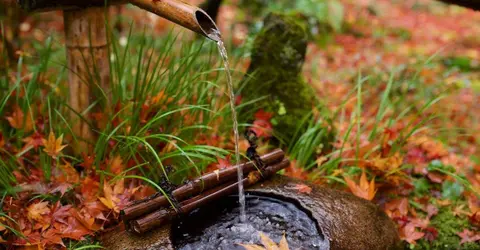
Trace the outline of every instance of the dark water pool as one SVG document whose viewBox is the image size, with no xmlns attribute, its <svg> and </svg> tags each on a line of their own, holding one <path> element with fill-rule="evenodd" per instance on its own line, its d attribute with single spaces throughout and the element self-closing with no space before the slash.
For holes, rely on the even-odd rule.
<svg viewBox="0 0 480 250">
<path fill-rule="evenodd" d="M 230 196 L 194 211 L 180 221 L 174 222 L 172 226 L 172 241 L 176 249 L 185 250 L 196 250 L 219 249 L 226 250 L 245 249 L 237 244 L 260 244 L 260 231 L 266 234 L 273 240 L 278 243 L 285 233 L 290 249 L 329 249 L 328 243 L 319 231 L 315 222 L 310 216 L 294 204 L 275 198 L 263 196 L 256 194 L 247 194 L 246 201 L 247 208 L 246 212 L 247 223 L 239 223 L 238 196 Z"/>
</svg>

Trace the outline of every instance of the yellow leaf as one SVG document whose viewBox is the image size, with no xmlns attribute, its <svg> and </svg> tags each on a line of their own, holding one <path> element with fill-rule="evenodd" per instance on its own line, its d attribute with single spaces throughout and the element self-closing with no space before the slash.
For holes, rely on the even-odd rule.
<svg viewBox="0 0 480 250">
<path fill-rule="evenodd" d="M 374 179 L 371 180 L 371 182 L 368 182 L 365 171 L 363 171 L 361 176 L 359 185 L 357 185 L 354 181 L 347 177 L 344 177 L 344 181 L 345 180 L 347 185 L 353 194 L 357 196 L 368 200 L 372 200 L 375 196 L 376 192 Z"/>
<path fill-rule="evenodd" d="M 247 250 L 289 250 L 288 244 L 284 234 L 278 246 L 277 245 L 276 243 L 265 234 L 261 232 L 260 231 L 260 236 L 263 247 L 253 244 L 238 244 L 242 246 Z"/>
<path fill-rule="evenodd" d="M 288 243 L 286 239 L 285 234 L 284 234 L 279 244 L 279 250 L 289 250 L 289 248 Z"/>
<path fill-rule="evenodd" d="M 268 237 L 268 236 L 261 232 L 260 231 L 260 236 L 262 243 L 265 247 L 266 250 L 278 250 L 278 248 L 275 242 Z"/>
<path fill-rule="evenodd" d="M 111 187 L 106 181 L 104 184 L 103 192 L 104 190 L 104 197 L 99 197 L 99 199 L 104 205 L 110 209 L 112 209 L 116 212 L 119 212 L 119 210 L 117 206 L 116 205 L 119 201 L 119 199 L 118 198 L 114 196 L 114 192 Z"/>
<path fill-rule="evenodd" d="M 67 145 L 61 145 L 63 140 L 63 135 L 62 135 L 58 138 L 56 138 L 54 133 L 52 132 L 50 132 L 48 139 L 49 140 L 42 139 L 43 143 L 45 147 L 44 150 L 47 154 L 56 159 L 60 153 Z"/>
<path fill-rule="evenodd" d="M 124 185 L 124 180 L 123 178 L 116 182 L 116 183 L 114 187 L 113 192 L 115 194 L 123 194 L 125 190 Z"/>
<path fill-rule="evenodd" d="M 376 157 L 378 158 L 373 159 L 370 163 L 372 169 L 384 172 L 388 172 L 393 171 L 397 169 L 402 165 L 403 161 L 403 157 L 397 152 L 397 153 L 391 156 L 384 158 Z"/>
</svg>

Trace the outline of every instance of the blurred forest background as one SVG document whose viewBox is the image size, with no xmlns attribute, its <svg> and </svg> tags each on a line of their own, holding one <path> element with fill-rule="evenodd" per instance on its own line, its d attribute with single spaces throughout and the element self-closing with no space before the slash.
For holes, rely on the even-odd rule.
<svg viewBox="0 0 480 250">
<path fill-rule="evenodd" d="M 281 146 L 287 153 L 293 164 L 281 174 L 349 192 L 378 204 L 396 223 L 401 237 L 408 249 L 480 249 L 480 13 L 473 10 L 432 0 L 298 0 L 294 1 L 242 0 L 224 0 L 220 6 L 210 5 L 227 46 L 236 90 L 236 102 L 240 120 L 240 131 L 252 126 L 259 137 L 259 153 Z M 0 90 L 0 244 L 44 249 L 61 248 L 101 247 L 94 235 L 118 224 L 118 213 L 129 202 L 155 193 L 165 175 L 177 183 L 232 165 L 233 135 L 223 66 L 215 44 L 164 19 L 129 5 L 110 6 L 104 10 L 107 20 L 109 93 L 94 91 L 87 109 L 77 112 L 71 107 L 64 30 L 64 19 L 61 11 L 29 14 L 8 6 L 9 0 L 1 0 Z M 263 20 L 270 12 L 286 16 L 305 33 L 306 57 L 299 60 L 291 57 L 287 46 L 273 42 L 276 38 L 262 37 Z M 84 140 L 73 132 L 81 121 L 87 124 L 93 140 Z M 254 72 L 249 69 L 252 55 L 260 46 L 265 56 Z M 240 148 L 244 154 L 249 144 L 242 138 Z M 202 0 L 189 0 L 192 5 L 207 6 Z M 95 83 L 99 75 L 93 73 L 87 81 Z M 315 99 L 302 110 L 303 100 Z M 277 97 L 273 103 L 264 96 L 270 94 Z M 80 63 L 90 59 L 78 57 Z"/>
</svg>

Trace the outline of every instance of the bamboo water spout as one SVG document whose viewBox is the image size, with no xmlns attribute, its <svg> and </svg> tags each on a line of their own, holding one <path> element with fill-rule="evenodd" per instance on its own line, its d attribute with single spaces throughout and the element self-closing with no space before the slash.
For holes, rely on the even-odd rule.
<svg viewBox="0 0 480 250">
<path fill-rule="evenodd" d="M 110 5 L 129 3 L 169 20 L 190 30 L 200 34 L 210 39 L 215 40 L 219 39 L 212 33 L 218 35 L 218 29 L 215 23 L 206 12 L 198 7 L 190 5 L 179 0 L 111 0 L 106 2 L 103 0 L 17 0 L 18 4 L 24 9 L 28 11 L 46 11 L 58 9 L 67 10 L 72 10 L 93 7 L 100 7 L 105 5 L 106 3 Z"/>
<path fill-rule="evenodd" d="M 206 12 L 199 8 L 177 0 L 129 0 L 130 3 L 148 11 L 156 14 L 175 23 L 215 41 L 220 38 L 215 36 L 218 35 L 218 29 L 215 23 Z"/>
</svg>

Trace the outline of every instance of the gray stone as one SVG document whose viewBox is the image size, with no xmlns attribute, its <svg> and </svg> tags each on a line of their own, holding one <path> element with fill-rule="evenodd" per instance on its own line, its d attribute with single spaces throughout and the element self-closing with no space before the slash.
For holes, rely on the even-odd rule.
<svg viewBox="0 0 480 250">
<path fill-rule="evenodd" d="M 400 240 L 395 225 L 382 210 L 372 203 L 348 193 L 311 184 L 278 175 L 271 179 L 247 189 L 250 192 L 273 196 L 291 201 L 302 207 L 311 213 L 312 218 L 317 222 L 322 232 L 330 241 L 330 250 L 351 250 L 402 249 Z M 120 229 L 116 229 L 103 235 L 101 239 L 106 249 L 173 249 L 170 239 L 170 224 L 141 236 L 135 235 Z M 293 188 L 297 184 L 308 184 L 312 189 L 311 193 L 301 193 Z"/>
</svg>

